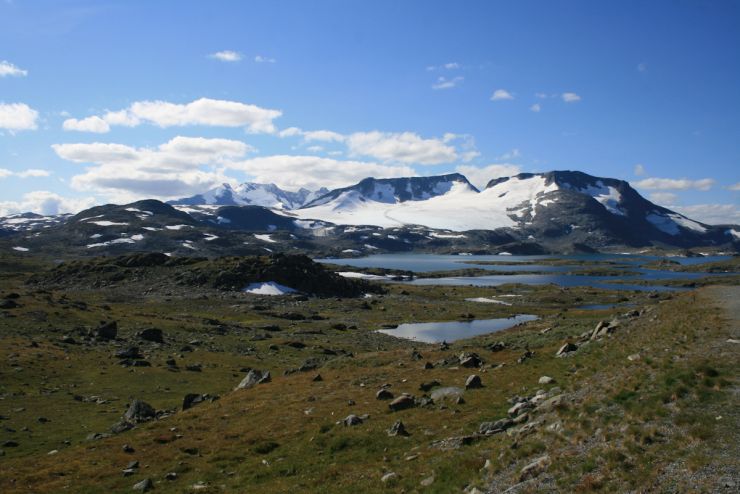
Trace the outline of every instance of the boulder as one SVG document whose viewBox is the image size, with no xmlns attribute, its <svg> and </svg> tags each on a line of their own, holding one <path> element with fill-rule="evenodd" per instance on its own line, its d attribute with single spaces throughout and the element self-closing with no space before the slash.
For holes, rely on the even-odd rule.
<svg viewBox="0 0 740 494">
<path fill-rule="evenodd" d="M 539 378 L 538 383 L 542 385 L 545 385 L 555 383 L 555 379 L 551 377 L 547 376 L 543 376 Z"/>
<path fill-rule="evenodd" d="M 157 328 L 148 328 L 137 333 L 138 337 L 143 340 L 158 343 L 164 343 L 164 336 L 162 330 Z"/>
<path fill-rule="evenodd" d="M 578 346 L 570 342 L 566 342 L 568 343 L 563 344 L 560 348 L 556 353 L 555 356 L 558 357 L 563 357 L 577 350 Z"/>
<path fill-rule="evenodd" d="M 465 383 L 465 389 L 475 389 L 482 388 L 483 386 L 481 378 L 476 374 L 471 374 L 467 379 Z"/>
<path fill-rule="evenodd" d="M 270 371 L 262 371 L 255 369 L 253 369 L 248 372 L 246 376 L 239 384 L 235 389 L 248 389 L 258 384 L 266 383 L 271 381 Z"/>
<path fill-rule="evenodd" d="M 136 491 L 143 492 L 147 492 L 155 487 L 151 479 L 147 478 L 135 484 L 132 489 Z"/>
<path fill-rule="evenodd" d="M 146 402 L 136 399 L 135 398 L 123 416 L 126 421 L 133 423 L 141 422 L 151 420 L 156 416 L 156 412 L 154 408 Z"/>
<path fill-rule="evenodd" d="M 392 400 L 394 397 L 393 393 L 392 393 L 388 390 L 384 388 L 379 390 L 376 394 L 376 399 L 381 400 Z"/>
<path fill-rule="evenodd" d="M 460 366 L 468 368 L 475 368 L 480 367 L 483 363 L 482 359 L 475 353 L 470 353 L 464 352 L 459 356 Z"/>
<path fill-rule="evenodd" d="M 498 433 L 504 431 L 515 424 L 511 419 L 505 418 L 492 422 L 484 422 L 479 425 L 478 433 L 484 435 L 489 435 Z"/>
<path fill-rule="evenodd" d="M 352 414 L 350 414 L 342 420 L 343 425 L 346 426 L 353 426 L 360 425 L 364 422 L 361 418 L 356 415 Z"/>
<path fill-rule="evenodd" d="M 416 403 L 414 397 L 411 395 L 404 393 L 404 394 L 396 398 L 389 404 L 389 408 L 393 411 L 398 411 L 414 407 Z"/>
<path fill-rule="evenodd" d="M 547 455 L 538 458 L 531 463 L 527 465 L 521 470 L 520 477 L 520 481 L 524 481 L 537 476 L 546 470 L 550 463 L 550 457 Z"/>
<path fill-rule="evenodd" d="M 116 320 L 103 323 L 93 330 L 93 336 L 98 339 L 103 340 L 114 340 L 117 336 L 117 330 L 118 328 Z"/>
<path fill-rule="evenodd" d="M 439 387 L 440 385 L 439 381 L 433 380 L 434 381 L 424 382 L 419 386 L 419 390 L 426 392 L 436 387 Z"/>
<path fill-rule="evenodd" d="M 406 429 L 402 421 L 398 420 L 388 429 L 388 436 L 408 436 L 409 434 Z"/>
</svg>

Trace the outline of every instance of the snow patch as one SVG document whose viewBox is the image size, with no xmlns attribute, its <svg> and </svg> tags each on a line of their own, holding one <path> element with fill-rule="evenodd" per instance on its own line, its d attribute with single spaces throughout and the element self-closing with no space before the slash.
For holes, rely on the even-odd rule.
<svg viewBox="0 0 740 494">
<path fill-rule="evenodd" d="M 166 225 L 165 228 L 169 230 L 173 230 L 178 231 L 184 228 L 191 228 L 191 226 L 189 225 L 183 224 L 179 224 L 177 225 Z"/>
<path fill-rule="evenodd" d="M 31 249 L 19 246 L 14 246 L 12 249 L 16 251 L 23 252 L 27 252 Z"/>
<path fill-rule="evenodd" d="M 490 303 L 504 305 L 509 306 L 513 304 L 506 302 L 498 300 L 491 298 L 482 297 L 478 297 L 476 298 L 466 298 L 465 300 L 470 302 L 485 303 Z"/>
<path fill-rule="evenodd" d="M 125 222 L 114 222 L 106 220 L 101 220 L 99 221 L 90 221 L 89 223 L 104 227 L 115 226 L 126 226 L 129 224 Z"/>
<path fill-rule="evenodd" d="M 254 234 L 254 237 L 258 239 L 259 240 L 270 243 L 277 243 L 277 241 L 271 238 L 271 235 L 267 234 Z"/>
<path fill-rule="evenodd" d="M 270 281 L 272 282 L 251 283 L 241 291 L 247 293 L 259 295 L 275 296 L 287 294 L 296 292 L 296 290 L 292 288 Z"/>
<path fill-rule="evenodd" d="M 337 272 L 336 274 L 346 278 L 360 279 L 373 280 L 387 280 L 387 277 L 383 276 L 364 273 L 358 272 Z"/>
</svg>

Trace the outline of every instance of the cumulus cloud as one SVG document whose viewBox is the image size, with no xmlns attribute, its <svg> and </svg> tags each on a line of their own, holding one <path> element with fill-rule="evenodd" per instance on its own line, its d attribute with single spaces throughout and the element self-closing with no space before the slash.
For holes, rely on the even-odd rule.
<svg viewBox="0 0 740 494">
<path fill-rule="evenodd" d="M 256 57 L 255 55 L 254 61 L 258 63 L 272 63 L 272 64 L 276 63 L 276 59 L 275 58 L 267 57 L 261 55 L 257 55 Z"/>
<path fill-rule="evenodd" d="M 448 79 L 443 76 L 438 77 L 437 82 L 432 85 L 432 88 L 436 90 L 449 89 L 456 87 L 463 82 L 464 78 L 465 77 L 459 76 Z"/>
<path fill-rule="evenodd" d="M 28 72 L 7 61 L 0 61 L 0 77 L 23 77 L 27 76 Z"/>
<path fill-rule="evenodd" d="M 63 129 L 67 131 L 77 131 L 97 133 L 106 133 L 110 131 L 110 126 L 105 120 L 97 116 L 92 116 L 80 120 L 73 118 L 68 119 L 63 122 Z"/>
<path fill-rule="evenodd" d="M 734 191 L 740 191 L 740 182 L 738 182 L 728 187 L 729 190 Z"/>
<path fill-rule="evenodd" d="M 508 91 L 504 89 L 498 89 L 493 92 L 493 93 L 490 99 L 493 101 L 508 100 L 513 100 L 514 96 Z"/>
<path fill-rule="evenodd" d="M 634 174 L 637 176 L 641 176 L 645 175 L 646 171 L 644 165 L 640 164 L 636 164 L 634 167 Z"/>
<path fill-rule="evenodd" d="M 0 129 L 4 129 L 12 132 L 26 130 L 35 130 L 37 127 L 38 112 L 27 105 L 23 103 L 10 103 L 8 104 L 0 102 Z"/>
<path fill-rule="evenodd" d="M 685 190 L 694 189 L 704 191 L 711 189 L 715 182 L 713 179 L 708 178 L 696 180 L 663 178 L 647 178 L 634 183 L 637 187 L 650 190 Z"/>
<path fill-rule="evenodd" d="M 407 163 L 416 163 L 430 165 L 452 162 L 458 158 L 455 147 L 447 144 L 441 139 L 425 139 L 412 132 L 390 133 L 377 131 L 352 133 L 346 140 L 350 154 L 357 156 L 369 156 L 384 161 Z"/>
<path fill-rule="evenodd" d="M 11 177 L 25 178 L 36 177 L 46 177 L 51 175 L 50 170 L 32 168 L 16 172 L 8 169 L 0 168 L 0 179 Z"/>
<path fill-rule="evenodd" d="M 240 170 L 253 177 L 254 182 L 272 183 L 289 190 L 295 190 L 302 187 L 315 190 L 321 187 L 336 188 L 351 185 L 367 177 L 372 176 L 378 178 L 390 178 L 412 176 L 416 175 L 415 171 L 407 166 L 386 165 L 368 162 L 345 160 L 338 160 L 315 156 L 291 155 L 272 155 L 274 156 L 258 157 L 238 162 L 228 163 L 227 168 Z"/>
<path fill-rule="evenodd" d="M 30 212 L 45 215 L 52 215 L 64 213 L 75 213 L 87 208 L 94 206 L 97 202 L 94 197 L 72 198 L 64 197 L 49 191 L 33 191 L 23 195 L 21 201 L 0 201 L 0 216 Z"/>
<path fill-rule="evenodd" d="M 115 143 L 84 143 L 56 144 L 51 146 L 59 157 L 72 162 L 93 164 L 83 173 L 72 177 L 71 186 L 78 190 L 91 190 L 117 200 L 131 200 L 144 197 L 174 198 L 201 192 L 222 182 L 233 181 L 223 174 L 223 168 L 229 161 L 244 157 L 248 152 L 253 151 L 252 147 L 240 141 L 224 139 L 210 139 L 178 136 L 156 148 L 137 148 Z"/>
<path fill-rule="evenodd" d="M 534 104 L 529 107 L 530 111 L 537 113 L 541 111 L 541 106 L 538 102 Z"/>
<path fill-rule="evenodd" d="M 132 127 L 145 123 L 164 127 L 199 125 L 229 127 L 244 127 L 251 133 L 272 133 L 276 131 L 273 120 L 281 116 L 282 112 L 278 110 L 268 109 L 235 101 L 201 98 L 190 103 L 182 104 L 160 101 L 143 101 L 135 102 L 126 109 L 115 111 L 109 111 L 100 117 L 94 116 L 80 120 L 70 119 L 64 122 L 71 128 L 67 130 L 86 130 L 80 127 L 90 128 L 92 132 L 105 132 L 105 124 L 109 126 L 116 125 Z"/>
<path fill-rule="evenodd" d="M 563 92 L 561 96 L 562 100 L 567 103 L 572 103 L 577 102 L 581 100 L 581 96 L 573 92 Z"/>
<path fill-rule="evenodd" d="M 692 219 L 708 224 L 727 224 L 740 225 L 740 208 L 735 204 L 697 204 L 699 205 L 681 206 L 671 206 L 670 208 Z"/>
<path fill-rule="evenodd" d="M 208 57 L 214 59 L 224 62 L 231 62 L 231 63 L 240 61 L 242 59 L 242 55 L 235 51 L 227 50 L 211 53 Z"/>
<path fill-rule="evenodd" d="M 505 163 L 499 164 L 491 164 L 484 167 L 480 167 L 469 165 L 461 165 L 456 167 L 456 171 L 466 176 L 471 183 L 481 190 L 484 189 L 488 182 L 494 178 L 514 176 L 520 173 L 521 169 L 518 165 Z"/>
</svg>

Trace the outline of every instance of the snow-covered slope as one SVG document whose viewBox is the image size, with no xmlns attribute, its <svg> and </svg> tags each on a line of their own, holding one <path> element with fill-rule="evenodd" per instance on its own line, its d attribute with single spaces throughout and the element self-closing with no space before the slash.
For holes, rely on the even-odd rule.
<svg viewBox="0 0 740 494">
<path fill-rule="evenodd" d="M 247 182 L 234 187 L 226 183 L 208 191 L 191 197 L 170 201 L 170 204 L 185 205 L 210 205 L 233 206 L 253 205 L 279 209 L 292 209 L 300 207 L 305 204 L 324 194 L 328 193 L 327 189 L 323 188 L 317 191 L 312 191 L 302 188 L 295 192 L 284 190 L 273 184 L 261 184 Z"/>
<path fill-rule="evenodd" d="M 524 174 L 492 180 L 480 193 L 462 176 L 457 174 L 432 177 L 401 179 L 366 179 L 354 186 L 335 190 L 291 213 L 305 219 L 317 219 L 343 225 L 374 225 L 388 228 L 409 225 L 422 225 L 430 228 L 454 231 L 510 229 L 525 238 L 540 240 L 562 238 L 574 242 L 603 245 L 614 243 L 638 244 L 654 240 L 669 243 L 691 242 L 706 234 L 718 235 L 716 228 L 699 223 L 644 199 L 626 181 L 596 177 L 573 171 L 556 171 L 539 174 Z M 718 243 L 725 239 L 717 237 Z"/>
</svg>

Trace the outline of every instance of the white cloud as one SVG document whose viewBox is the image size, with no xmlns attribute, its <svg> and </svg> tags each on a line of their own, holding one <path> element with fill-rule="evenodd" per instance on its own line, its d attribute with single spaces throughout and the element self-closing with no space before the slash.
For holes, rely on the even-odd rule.
<svg viewBox="0 0 740 494">
<path fill-rule="evenodd" d="M 92 116 L 80 120 L 73 118 L 68 119 L 63 122 L 63 129 L 67 131 L 77 131 L 99 133 L 106 133 L 110 131 L 110 126 L 104 119 L 97 116 Z"/>
<path fill-rule="evenodd" d="M 728 187 L 729 190 L 734 191 L 740 191 L 740 182 L 738 182 Z"/>
<path fill-rule="evenodd" d="M 14 174 L 14 172 L 10 170 L 2 168 L 0 168 L 0 179 L 15 175 Z"/>
<path fill-rule="evenodd" d="M 412 176 L 416 175 L 415 171 L 407 166 L 384 165 L 370 162 L 338 160 L 315 156 L 273 155 L 275 156 L 258 157 L 243 161 L 227 164 L 228 168 L 240 170 L 252 176 L 255 182 L 274 183 L 281 187 L 291 190 L 295 190 L 301 187 L 315 190 L 321 187 L 336 188 L 351 185 L 367 177 L 388 178 Z"/>
<path fill-rule="evenodd" d="M 471 183 L 481 190 L 484 189 L 488 182 L 494 178 L 514 176 L 520 173 L 521 169 L 518 165 L 506 163 L 500 164 L 493 164 L 483 167 L 478 167 L 470 165 L 461 165 L 456 167 L 456 171 L 466 176 Z"/>
<path fill-rule="evenodd" d="M 548 97 L 546 93 L 541 92 L 537 92 L 536 94 L 535 92 L 535 96 L 540 99 L 545 99 Z"/>
<path fill-rule="evenodd" d="M 462 65 L 457 62 L 450 62 L 437 66 L 427 66 L 426 69 L 428 71 L 442 70 L 443 69 L 450 70 L 454 70 L 462 68 Z"/>
<path fill-rule="evenodd" d="M 655 203 L 659 205 L 674 204 L 677 199 L 677 195 L 673 193 L 669 192 L 657 192 L 650 194 L 650 200 Z"/>
<path fill-rule="evenodd" d="M 133 127 L 146 123 L 163 127 L 198 125 L 209 126 L 234 127 L 245 127 L 250 133 L 272 133 L 276 131 L 273 120 L 281 116 L 282 112 L 278 110 L 266 109 L 258 106 L 235 101 L 201 98 L 186 104 L 180 104 L 163 101 L 143 101 L 135 102 L 127 108 L 119 111 L 109 111 L 100 118 L 109 125 L 117 125 Z M 95 117 L 89 117 L 76 122 L 86 122 Z M 103 127 L 99 124 L 91 127 L 99 129 Z"/>
<path fill-rule="evenodd" d="M 521 157 L 521 152 L 518 148 L 514 148 L 507 152 L 506 152 L 500 156 L 497 157 L 496 160 L 503 161 L 514 160 Z"/>
<path fill-rule="evenodd" d="M 640 164 L 636 164 L 634 167 L 634 174 L 637 176 L 643 176 L 646 172 L 644 165 Z"/>
<path fill-rule="evenodd" d="M 113 199 L 123 201 L 146 197 L 165 198 L 176 198 L 200 192 L 221 183 L 233 181 L 223 174 L 223 168 L 233 159 L 241 158 L 254 148 L 240 141 L 224 139 L 210 139 L 178 136 L 156 148 L 136 148 L 114 143 L 88 143 L 56 144 L 52 147 L 59 157 L 72 162 L 94 164 L 83 173 L 72 177 L 71 186 L 78 190 L 89 190 L 104 194 Z"/>
<path fill-rule="evenodd" d="M 534 104 L 529 107 L 530 111 L 537 113 L 541 111 L 541 106 L 538 102 Z"/>
<path fill-rule="evenodd" d="M 453 162 L 458 156 L 454 147 L 446 144 L 443 140 L 435 139 L 425 139 L 412 132 L 391 133 L 376 131 L 354 133 L 348 136 L 346 140 L 350 154 L 355 155 L 369 156 L 384 161 L 407 163 L 416 163 L 430 165 Z"/>
<path fill-rule="evenodd" d="M 254 61 L 258 63 L 272 63 L 272 64 L 276 63 L 276 59 L 259 55 L 255 56 Z"/>
<path fill-rule="evenodd" d="M 83 209 L 91 207 L 97 203 L 94 197 L 74 198 L 67 198 L 49 191 L 35 191 L 24 194 L 20 201 L 0 201 L 0 216 L 4 216 L 26 212 L 32 212 L 45 215 L 53 215 L 63 213 L 75 213 Z"/>
<path fill-rule="evenodd" d="M 647 178 L 635 183 L 637 187 L 650 190 L 685 190 L 694 189 L 704 191 L 711 189 L 715 182 L 713 179 L 708 178 L 696 180 L 663 178 Z"/>
<path fill-rule="evenodd" d="M 0 61 L 0 77 L 23 77 L 27 76 L 28 72 L 22 69 L 7 61 Z"/>
<path fill-rule="evenodd" d="M 514 96 L 508 91 L 504 89 L 498 89 L 496 90 L 495 90 L 490 99 L 493 101 L 508 100 L 513 100 Z"/>
<path fill-rule="evenodd" d="M 444 76 L 440 76 L 435 84 L 431 85 L 434 90 L 449 89 L 456 87 L 464 81 L 464 77 L 460 76 L 454 77 L 450 79 L 445 78 Z"/>
<path fill-rule="evenodd" d="M 312 145 L 314 146 L 309 146 L 305 149 L 308 151 L 314 153 L 318 153 L 323 151 L 325 149 L 321 146 L 317 145 Z"/>
<path fill-rule="evenodd" d="M 237 62 L 242 59 L 242 55 L 235 51 L 227 50 L 211 53 L 208 57 L 224 62 Z"/>
<path fill-rule="evenodd" d="M 572 103 L 577 102 L 581 100 L 581 96 L 573 92 L 563 92 L 561 96 L 562 100 L 567 103 Z"/>
<path fill-rule="evenodd" d="M 10 130 L 11 132 L 25 130 L 35 130 L 37 127 L 38 112 L 27 105 L 23 103 L 9 103 L 11 104 L 0 103 L 0 129 Z"/>
<path fill-rule="evenodd" d="M 52 172 L 48 170 L 42 169 L 37 169 L 28 169 L 15 173 L 15 175 L 21 178 L 27 178 L 32 177 L 36 178 L 41 177 L 46 177 L 50 176 Z"/>
<path fill-rule="evenodd" d="M 671 206 L 670 208 L 692 219 L 708 224 L 729 224 L 740 225 L 740 208 L 735 204 L 698 204 L 700 205 L 682 206 Z"/>
<path fill-rule="evenodd" d="M 319 130 L 315 131 L 305 131 L 301 133 L 306 141 L 317 141 L 330 142 L 334 141 L 337 142 L 341 142 L 345 140 L 345 136 L 336 132 L 331 131 L 327 130 Z"/>
</svg>

